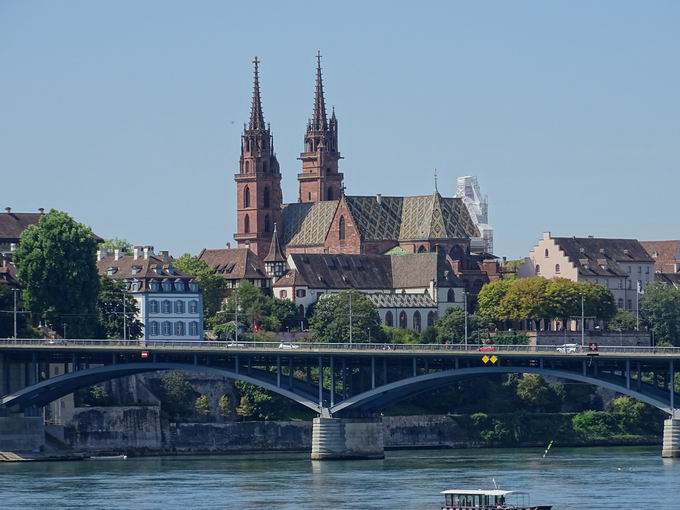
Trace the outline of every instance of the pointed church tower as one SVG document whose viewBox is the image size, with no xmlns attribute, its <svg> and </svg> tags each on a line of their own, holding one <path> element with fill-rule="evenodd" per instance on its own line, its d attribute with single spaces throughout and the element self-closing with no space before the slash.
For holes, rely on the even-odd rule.
<svg viewBox="0 0 680 510">
<path fill-rule="evenodd" d="M 254 60 L 254 84 L 250 119 L 242 136 L 240 164 L 239 173 L 235 175 L 237 190 L 237 232 L 234 237 L 240 247 L 248 246 L 256 254 L 262 256 L 267 254 L 275 224 L 280 221 L 282 198 L 280 169 L 273 148 L 273 140 L 269 126 L 265 125 L 260 96 L 259 77 L 259 61 L 256 56 Z"/>
<path fill-rule="evenodd" d="M 319 51 L 317 55 L 317 69 L 313 116 L 308 123 L 304 141 L 305 147 L 299 158 L 302 162 L 302 171 L 298 174 L 299 186 L 299 202 L 316 202 L 326 200 L 336 200 L 341 197 L 343 186 L 343 174 L 338 171 L 338 162 L 341 158 L 338 148 L 338 126 L 334 109 L 329 123 L 327 119 L 321 68 L 321 56 Z"/>
<path fill-rule="evenodd" d="M 282 276 L 285 272 L 287 268 L 286 260 L 281 249 L 277 232 L 277 228 L 275 223 L 268 254 L 264 257 L 265 270 L 268 276 L 273 278 L 273 282 Z"/>
</svg>

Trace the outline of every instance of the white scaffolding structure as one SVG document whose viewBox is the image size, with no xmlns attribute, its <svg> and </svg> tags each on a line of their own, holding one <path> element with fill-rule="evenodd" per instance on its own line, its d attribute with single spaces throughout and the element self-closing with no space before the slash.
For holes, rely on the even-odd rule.
<svg viewBox="0 0 680 510">
<path fill-rule="evenodd" d="M 457 178 L 456 197 L 461 198 L 466 206 L 471 217 L 480 232 L 481 237 L 471 239 L 471 250 L 474 252 L 481 252 L 493 254 L 493 229 L 488 222 L 488 197 L 481 194 L 477 176 L 463 176 Z"/>
</svg>

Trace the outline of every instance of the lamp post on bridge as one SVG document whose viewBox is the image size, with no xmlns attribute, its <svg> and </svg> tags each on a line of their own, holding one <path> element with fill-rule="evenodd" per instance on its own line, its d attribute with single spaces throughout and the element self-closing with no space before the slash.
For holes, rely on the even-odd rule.
<svg viewBox="0 0 680 510">
<path fill-rule="evenodd" d="M 16 288 L 12 288 L 12 289 L 14 300 L 13 324 L 13 326 L 14 339 L 18 339 L 17 326 L 17 296 L 20 291 L 20 289 Z"/>
</svg>

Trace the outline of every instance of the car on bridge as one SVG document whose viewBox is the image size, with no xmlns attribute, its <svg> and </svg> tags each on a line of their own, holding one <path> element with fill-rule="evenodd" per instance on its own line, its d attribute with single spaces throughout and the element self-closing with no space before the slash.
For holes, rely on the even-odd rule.
<svg viewBox="0 0 680 510">
<path fill-rule="evenodd" d="M 300 346 L 299 345 L 288 342 L 283 342 L 279 344 L 278 348 L 281 349 L 291 350 L 292 349 L 299 349 Z"/>
<path fill-rule="evenodd" d="M 556 350 L 557 352 L 566 353 L 576 353 L 580 351 L 580 344 L 568 343 L 557 347 Z"/>
<path fill-rule="evenodd" d="M 495 346 L 480 346 L 477 350 L 477 351 L 482 352 L 492 352 L 497 350 Z"/>
</svg>

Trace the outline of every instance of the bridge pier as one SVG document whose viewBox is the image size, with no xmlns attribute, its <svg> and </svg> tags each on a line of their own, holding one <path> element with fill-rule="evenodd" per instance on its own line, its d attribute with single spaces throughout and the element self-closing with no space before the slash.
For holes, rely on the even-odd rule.
<svg viewBox="0 0 680 510">
<path fill-rule="evenodd" d="M 667 458 L 680 458 L 680 418 L 672 418 L 665 420 L 664 425 L 663 440 L 662 457 Z"/>
<path fill-rule="evenodd" d="M 321 417 L 313 419 L 312 440 L 312 447 L 311 460 L 365 459 L 384 459 L 383 423 L 381 418 L 356 419 L 350 418 L 330 418 Z"/>
</svg>

